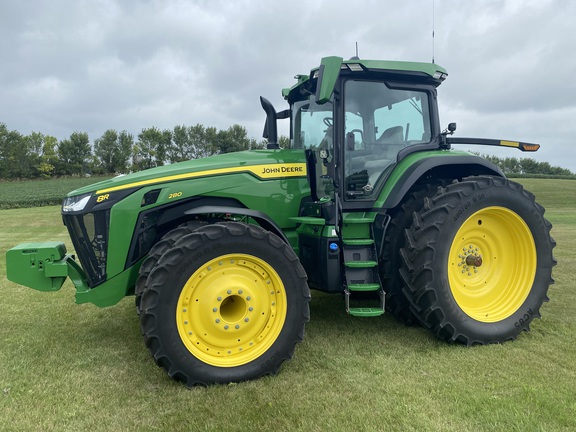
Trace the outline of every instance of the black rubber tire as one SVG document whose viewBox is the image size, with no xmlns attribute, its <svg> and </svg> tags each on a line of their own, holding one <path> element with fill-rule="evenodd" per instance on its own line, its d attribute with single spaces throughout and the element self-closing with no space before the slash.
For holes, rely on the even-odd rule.
<svg viewBox="0 0 576 432">
<path fill-rule="evenodd" d="M 305 321 L 309 321 L 309 307 L 310 293 L 305 272 L 292 248 L 275 235 L 257 226 L 234 222 L 229 222 L 202 227 L 183 237 L 164 253 L 150 273 L 142 296 L 140 320 L 145 343 L 157 365 L 165 369 L 169 376 L 190 386 L 245 381 L 277 373 L 282 363 L 292 357 L 296 344 L 303 339 Z M 276 337 L 269 337 L 270 346 L 244 363 L 230 366 L 209 364 L 188 348 L 179 333 L 177 322 L 178 316 L 177 306 L 181 293 L 185 292 L 187 284 L 198 270 L 213 260 L 219 259 L 228 254 L 240 254 L 246 257 L 254 257 L 269 266 L 277 273 L 286 297 L 286 307 L 281 329 Z M 227 289 L 228 278 L 222 277 L 222 284 L 217 283 L 218 288 Z M 219 350 L 229 349 L 220 346 Z"/>
<path fill-rule="evenodd" d="M 520 332 L 529 330 L 529 325 L 535 317 L 540 317 L 540 308 L 544 301 L 548 301 L 547 292 L 550 284 L 554 283 L 551 270 L 556 263 L 552 253 L 555 243 L 550 236 L 551 225 L 544 217 L 544 208 L 535 202 L 534 195 L 527 191 L 519 184 L 503 177 L 468 177 L 441 189 L 432 199 L 426 199 L 423 209 L 414 216 L 414 223 L 407 233 L 407 242 L 401 253 L 404 263 L 400 272 L 406 287 L 404 291 L 411 304 L 412 310 L 424 326 L 429 327 L 438 338 L 451 342 L 457 342 L 469 345 L 476 344 L 499 343 L 516 338 Z M 519 299 L 519 307 L 514 306 L 496 322 L 475 319 L 464 311 L 453 295 L 460 287 L 451 287 L 449 280 L 449 253 L 453 243 L 457 245 L 456 234 L 472 215 L 495 208 L 513 212 L 523 220 L 533 239 L 536 263 L 533 277 L 519 289 L 526 293 L 525 300 Z M 478 219 L 478 228 L 488 240 L 493 232 Z M 487 271 L 499 261 L 485 256 Z M 501 291 L 506 290 L 507 286 L 502 286 Z"/>
<path fill-rule="evenodd" d="M 413 220 L 413 213 L 418 211 L 423 207 L 425 197 L 432 197 L 439 188 L 447 183 L 441 180 L 434 180 L 427 184 L 418 185 L 408 192 L 400 204 L 388 213 L 391 219 L 386 230 L 383 249 L 379 261 L 379 272 L 386 294 L 385 308 L 388 313 L 401 322 L 407 325 L 411 325 L 419 322 L 417 317 L 412 313 L 409 302 L 404 293 L 404 282 L 400 274 L 400 268 L 403 262 L 399 250 L 405 246 L 405 231 L 411 227 Z"/>
<path fill-rule="evenodd" d="M 142 294 L 144 292 L 149 274 L 156 265 L 161 256 L 177 242 L 182 237 L 191 233 L 195 230 L 206 225 L 206 222 L 200 221 L 191 221 L 181 225 L 165 234 L 150 250 L 146 258 L 139 269 L 139 274 L 135 286 L 135 302 L 137 313 L 140 316 L 140 306 Z"/>
</svg>

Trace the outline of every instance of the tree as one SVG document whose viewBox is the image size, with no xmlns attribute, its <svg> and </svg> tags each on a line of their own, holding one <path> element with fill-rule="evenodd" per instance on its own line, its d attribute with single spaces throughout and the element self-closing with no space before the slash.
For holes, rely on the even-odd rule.
<svg viewBox="0 0 576 432">
<path fill-rule="evenodd" d="M 189 145 L 188 128 L 183 125 L 181 126 L 175 126 L 173 132 L 173 141 L 168 152 L 168 162 L 173 163 L 180 162 L 188 159 L 189 150 Z"/>
<path fill-rule="evenodd" d="M 86 173 L 88 170 L 88 161 L 92 154 L 88 136 L 87 133 L 75 132 L 71 134 L 69 139 L 60 141 L 57 150 L 58 161 L 56 170 L 58 175 L 78 175 Z"/>
<path fill-rule="evenodd" d="M 128 169 L 128 163 L 133 145 L 134 141 L 132 135 L 123 130 L 120 134 L 115 130 L 108 129 L 100 138 L 95 140 L 94 145 L 95 163 L 97 168 L 104 173 L 113 173 L 126 172 Z"/>
<path fill-rule="evenodd" d="M 31 151 L 32 145 L 31 141 L 16 131 L 10 131 L 4 123 L 0 123 L 0 178 L 30 178 L 36 176 L 36 169 L 38 154 Z"/>
<path fill-rule="evenodd" d="M 519 163 L 521 168 L 521 173 L 524 174 L 540 174 L 540 168 L 538 162 L 533 159 L 529 158 L 522 158 Z"/>
<path fill-rule="evenodd" d="M 131 153 L 132 148 L 134 144 L 134 139 L 133 135 L 124 130 L 125 131 L 120 132 L 118 139 L 118 150 L 115 156 L 115 162 L 116 172 L 125 173 L 129 171 L 129 161 Z"/>
<path fill-rule="evenodd" d="M 220 140 L 226 141 L 225 131 L 218 131 L 213 127 L 206 128 L 201 124 L 187 127 L 183 125 L 174 127 L 172 153 L 169 159 L 171 163 L 186 160 L 204 158 L 212 155 L 218 152 Z"/>
<path fill-rule="evenodd" d="M 219 131 L 217 136 L 216 143 L 215 143 L 219 153 L 226 153 L 247 150 L 251 149 L 251 140 L 248 138 L 246 129 L 238 124 L 234 124 L 225 131 L 223 130 Z"/>
<path fill-rule="evenodd" d="M 114 173 L 116 169 L 114 162 L 114 155 L 118 147 L 118 133 L 114 130 L 109 129 L 99 138 L 94 141 L 94 153 L 96 166 L 102 168 L 103 172 L 108 173 Z"/>
<path fill-rule="evenodd" d="M 280 148 L 286 149 L 290 148 L 290 138 L 286 136 L 280 136 L 278 140 L 278 145 L 279 143 Z M 265 148 L 265 144 L 266 144 L 265 142 L 264 146 Z"/>
<path fill-rule="evenodd" d="M 163 165 L 167 159 L 168 152 L 172 144 L 172 132 L 168 130 L 161 131 L 155 127 L 144 129 L 138 136 L 138 141 L 133 148 L 133 169 L 137 171 Z"/>
<path fill-rule="evenodd" d="M 40 177 L 44 178 L 48 178 L 52 176 L 58 163 L 58 158 L 56 150 L 58 144 L 58 140 L 52 136 L 47 135 L 43 137 L 42 153 L 39 162 L 38 169 L 38 173 Z"/>
</svg>

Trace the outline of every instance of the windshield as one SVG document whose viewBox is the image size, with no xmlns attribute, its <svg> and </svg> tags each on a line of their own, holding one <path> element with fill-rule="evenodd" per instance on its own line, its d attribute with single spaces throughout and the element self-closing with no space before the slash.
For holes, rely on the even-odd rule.
<svg viewBox="0 0 576 432">
<path fill-rule="evenodd" d="M 431 140 L 431 133 L 428 97 L 426 92 L 413 90 L 391 89 L 381 82 L 360 81 L 348 80 L 345 85 L 344 107 L 345 113 L 345 170 L 347 195 L 370 195 L 379 179 L 396 161 L 398 152 L 408 145 L 427 143 Z"/>
</svg>

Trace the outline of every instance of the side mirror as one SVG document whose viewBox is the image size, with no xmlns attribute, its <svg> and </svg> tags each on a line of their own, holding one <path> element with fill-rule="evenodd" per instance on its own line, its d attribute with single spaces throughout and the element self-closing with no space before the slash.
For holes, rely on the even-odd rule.
<svg viewBox="0 0 576 432">
<path fill-rule="evenodd" d="M 452 135 L 456 130 L 457 125 L 456 124 L 455 122 L 451 122 L 453 123 L 449 123 L 448 128 L 443 131 L 441 135 L 443 136 Z"/>
</svg>

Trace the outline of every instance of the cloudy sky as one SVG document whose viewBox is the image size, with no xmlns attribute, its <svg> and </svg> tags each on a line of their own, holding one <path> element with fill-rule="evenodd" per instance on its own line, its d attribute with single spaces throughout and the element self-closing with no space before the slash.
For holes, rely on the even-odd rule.
<svg viewBox="0 0 576 432">
<path fill-rule="evenodd" d="M 542 143 L 541 151 L 529 156 L 576 171 L 576 2 L 565 0 L 433 0 L 413 0 L 283 0 L 28 0 L 16 1 L 0 0 L 0 122 L 24 134 L 36 131 L 63 139 L 75 131 L 87 132 L 92 140 L 101 136 L 106 129 L 126 130 L 136 135 L 144 128 L 155 126 L 162 129 L 199 123 L 224 129 L 236 123 L 246 126 L 250 137 L 260 138 L 264 117 L 257 96 L 264 95 L 280 110 L 285 108 L 280 90 L 293 84 L 295 74 L 308 72 L 326 55 L 353 56 L 357 41 L 361 58 L 421 61 L 431 61 L 434 52 L 435 61 L 449 71 L 449 78 L 438 88 L 442 123 L 458 122 L 458 135 L 521 140 Z M 519 157 L 523 154 L 513 149 L 497 150 L 498 157 Z M 489 148 L 477 146 L 476 150 L 487 152 Z M 433 21 L 436 39 L 432 44 Z"/>
</svg>

